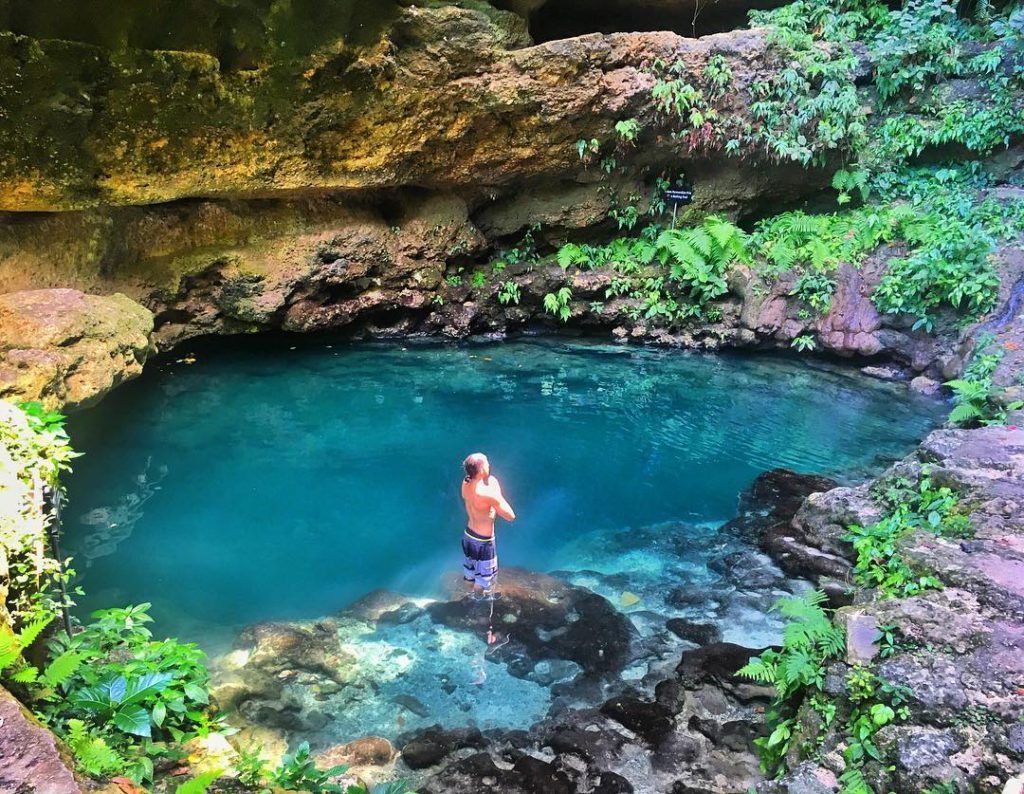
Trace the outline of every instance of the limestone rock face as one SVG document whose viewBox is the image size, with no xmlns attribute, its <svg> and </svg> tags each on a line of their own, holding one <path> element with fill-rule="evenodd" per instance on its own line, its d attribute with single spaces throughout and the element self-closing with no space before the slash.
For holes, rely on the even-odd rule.
<svg viewBox="0 0 1024 794">
<path fill-rule="evenodd" d="M 1024 488 L 1024 433 L 1016 428 L 992 426 L 971 430 L 936 430 L 928 436 L 914 454 L 894 466 L 885 476 L 918 478 L 925 467 L 935 484 L 951 486 L 960 493 L 961 502 L 970 506 L 973 537 L 965 540 L 942 538 L 920 529 L 900 541 L 900 552 L 912 568 L 938 577 L 946 587 L 909 598 L 878 599 L 869 592 L 858 594 L 856 606 L 840 609 L 839 622 L 847 628 L 847 663 L 874 661 L 885 681 L 908 688 L 910 719 L 879 731 L 879 746 L 891 767 L 881 786 L 888 790 L 917 792 L 953 779 L 963 790 L 1000 792 L 1024 761 L 1024 743 L 1020 727 L 1021 703 L 1020 681 L 1024 679 Z M 790 532 L 830 561 L 845 560 L 841 531 L 850 524 L 869 524 L 881 516 L 867 486 L 835 489 L 810 496 L 791 521 Z M 801 767 L 777 784 L 759 786 L 760 792 L 817 790 L 806 781 L 825 779 L 834 770 Z M 901 647 L 879 657 L 875 626 L 898 626 Z M 832 575 L 831 563 L 808 572 Z M 837 662 L 842 674 L 849 668 Z"/>
<path fill-rule="evenodd" d="M 82 790 L 72 771 L 74 763 L 52 734 L 38 723 L 10 693 L 0 686 L 0 792 L 36 792 L 48 794 L 77 794 Z"/>
<path fill-rule="evenodd" d="M 72 289 L 27 290 L 0 296 L 0 397 L 16 400 L 41 400 L 48 408 L 85 406 L 96 401 L 117 385 L 140 374 L 144 361 L 153 350 L 149 335 L 153 328 L 153 317 L 149 311 L 122 294 L 107 296 L 88 295 Z"/>
<path fill-rule="evenodd" d="M 258 198 L 282 194 L 412 186 L 431 189 L 465 189 L 480 193 L 529 180 L 576 180 L 583 170 L 574 145 L 580 137 L 613 143 L 615 121 L 634 116 L 644 129 L 652 126 L 655 110 L 649 94 L 655 78 L 643 67 L 659 58 L 684 62 L 695 81 L 708 57 L 719 52 L 733 64 L 736 83 L 720 113 L 748 115 L 749 83 L 769 69 L 775 56 L 761 31 L 739 31 L 691 40 L 669 32 L 594 34 L 531 46 L 523 17 L 479 2 L 460 7 L 430 2 L 400 9 L 375 39 L 355 48 L 339 40 L 311 55 L 245 72 L 223 71 L 217 59 L 205 53 L 164 50 L 130 50 L 120 53 L 83 43 L 0 34 L 0 71 L 14 77 L 0 86 L 5 113 L 0 125 L 0 210 L 48 211 L 117 205 L 142 205 L 194 197 Z M 725 154 L 692 152 L 664 136 L 644 143 L 644 163 L 663 163 L 685 157 L 688 177 L 692 166 L 725 159 Z M 756 189 L 785 192 L 778 170 L 749 168 Z"/>
</svg>

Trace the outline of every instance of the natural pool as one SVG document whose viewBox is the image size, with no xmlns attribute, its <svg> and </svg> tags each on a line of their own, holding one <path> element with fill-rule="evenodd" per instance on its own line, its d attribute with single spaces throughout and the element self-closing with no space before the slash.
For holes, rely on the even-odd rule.
<svg viewBox="0 0 1024 794">
<path fill-rule="evenodd" d="M 247 623 L 332 615 L 368 592 L 382 587 L 425 598 L 439 598 L 442 573 L 459 570 L 464 513 L 459 501 L 460 461 L 471 450 L 488 453 L 520 520 L 498 529 L 501 564 L 549 572 L 608 597 L 634 623 L 639 644 L 664 633 L 665 617 L 679 615 L 716 623 L 725 639 L 755 647 L 773 640 L 779 627 L 765 610 L 777 596 L 795 588 L 768 561 L 716 527 L 736 514 L 738 494 L 762 471 L 778 466 L 847 476 L 867 473 L 908 452 L 935 422 L 942 407 L 896 386 L 823 364 L 769 356 L 708 355 L 630 347 L 535 340 L 482 345 L 341 344 L 261 340 L 197 353 L 196 360 L 162 363 L 70 423 L 75 446 L 86 454 L 68 483 L 72 507 L 65 517 L 67 543 L 87 593 L 80 609 L 151 601 L 159 630 L 222 651 Z M 481 637 L 419 617 L 385 627 L 341 625 L 343 645 L 373 677 L 372 697 L 328 699 L 326 737 L 339 739 L 440 721 L 525 726 L 548 709 L 551 677 L 490 663 L 487 689 L 470 659 L 485 646 Z M 652 667 L 633 664 L 623 677 L 641 679 Z M 748 555 L 741 565 L 722 560 L 737 552 Z M 439 674 L 453 681 L 443 692 L 436 685 Z M 667 597 L 682 588 L 691 598 Z"/>
</svg>

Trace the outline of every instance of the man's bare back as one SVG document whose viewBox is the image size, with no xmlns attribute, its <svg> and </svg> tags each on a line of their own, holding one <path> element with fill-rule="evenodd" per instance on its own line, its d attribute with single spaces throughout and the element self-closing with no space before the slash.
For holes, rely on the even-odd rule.
<svg viewBox="0 0 1024 794">
<path fill-rule="evenodd" d="M 468 527 L 478 534 L 485 537 L 494 537 L 494 516 L 499 515 L 509 521 L 514 520 L 515 516 L 511 507 L 504 498 L 498 480 L 493 476 L 471 480 L 464 479 L 461 490 L 467 513 Z"/>
<path fill-rule="evenodd" d="M 516 517 L 513 509 L 503 495 L 497 479 L 491 475 L 487 458 L 481 453 L 473 453 L 464 462 L 466 474 L 461 486 L 461 493 L 467 512 L 467 525 L 462 541 L 464 557 L 464 579 L 473 584 L 474 589 L 490 593 L 497 570 L 497 556 L 494 535 L 494 522 L 497 515 L 511 522 Z"/>
</svg>

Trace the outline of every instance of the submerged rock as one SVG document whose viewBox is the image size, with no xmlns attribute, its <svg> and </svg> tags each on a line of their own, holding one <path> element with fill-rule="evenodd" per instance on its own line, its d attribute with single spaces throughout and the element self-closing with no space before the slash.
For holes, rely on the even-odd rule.
<svg viewBox="0 0 1024 794">
<path fill-rule="evenodd" d="M 606 675 L 620 670 L 629 662 L 635 630 L 627 618 L 604 598 L 586 589 L 568 584 L 545 574 L 514 568 L 503 568 L 498 589 L 501 598 L 493 602 L 475 601 L 466 597 L 456 600 L 432 603 L 425 608 L 434 621 L 455 628 L 477 632 L 483 637 L 491 626 L 501 640 L 508 639 L 507 652 L 499 651 L 505 659 L 514 648 L 520 648 L 535 659 L 556 658 L 577 663 L 586 675 Z"/>
<path fill-rule="evenodd" d="M 397 753 L 391 742 L 382 737 L 368 736 L 328 748 L 317 755 L 317 765 L 322 768 L 328 768 L 340 765 L 345 765 L 353 767 L 378 766 L 383 766 L 391 762 L 396 757 Z"/>
<path fill-rule="evenodd" d="M 486 746 L 487 742 L 480 731 L 474 728 L 460 729 L 445 729 L 440 726 L 435 726 L 409 736 L 399 737 L 398 742 L 401 746 L 401 756 L 406 765 L 413 769 L 421 769 L 435 765 L 455 751 L 467 748 L 480 749 Z"/>
<path fill-rule="evenodd" d="M 666 623 L 666 627 L 674 634 L 680 638 L 699 645 L 707 645 L 718 641 L 722 638 L 718 627 L 713 624 L 698 623 L 681 618 L 671 618 Z"/>
</svg>

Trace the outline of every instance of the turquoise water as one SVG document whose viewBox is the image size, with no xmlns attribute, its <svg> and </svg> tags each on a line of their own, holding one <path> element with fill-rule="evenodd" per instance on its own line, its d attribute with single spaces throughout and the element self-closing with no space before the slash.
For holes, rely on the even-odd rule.
<svg viewBox="0 0 1024 794">
<path fill-rule="evenodd" d="M 441 574 L 458 569 L 464 512 L 459 502 L 460 462 L 469 451 L 485 450 L 520 520 L 498 530 L 501 563 L 548 571 L 576 571 L 577 582 L 601 591 L 602 584 L 584 571 L 622 574 L 607 590 L 658 591 L 663 576 L 707 576 L 706 561 L 737 541 L 717 537 L 714 527 L 735 515 L 738 495 L 762 470 L 777 466 L 824 473 L 866 473 L 909 451 L 935 421 L 939 407 L 898 387 L 829 367 L 780 358 L 705 355 L 625 347 L 530 341 L 465 346 L 355 345 L 269 341 L 198 353 L 194 363 L 164 362 L 70 423 L 75 446 L 85 453 L 71 478 L 65 537 L 86 592 L 80 610 L 149 600 L 161 630 L 217 648 L 240 627 L 260 620 L 312 618 L 333 613 L 371 589 L 386 588 L 421 596 L 436 596 Z M 644 528 L 667 522 L 675 536 L 692 532 L 692 541 L 671 565 Z"/>
<path fill-rule="evenodd" d="M 87 594 L 79 610 L 150 601 L 159 631 L 198 642 L 214 654 L 214 681 L 248 688 L 236 718 L 281 732 L 292 745 L 308 739 L 316 749 L 369 734 L 390 737 L 431 725 L 526 728 L 557 708 L 594 705 L 626 685 L 646 693 L 674 668 L 686 643 L 670 629 L 670 618 L 710 624 L 722 639 L 756 648 L 779 640 L 781 624 L 769 608 L 777 598 L 810 586 L 790 579 L 745 540 L 718 528 L 737 513 L 737 496 L 761 472 L 774 466 L 860 477 L 907 453 L 939 416 L 941 406 L 851 371 L 787 358 L 702 355 L 620 346 L 534 341 L 481 345 L 348 345 L 263 339 L 151 366 L 145 375 L 70 423 L 75 446 L 85 452 L 71 480 L 65 535 Z M 629 630 L 625 657 L 611 677 L 595 682 L 573 660 L 572 648 L 529 649 L 531 638 L 553 638 L 561 631 L 508 622 L 505 601 L 490 616 L 503 642 L 489 647 L 484 629 L 434 621 L 429 599 L 444 598 L 440 581 L 460 570 L 464 514 L 459 498 L 462 457 L 476 449 L 487 452 L 520 519 L 499 527 L 499 554 L 507 583 L 515 578 L 508 565 L 543 571 L 606 597 Z M 400 620 L 377 621 L 349 611 L 334 620 L 336 672 L 250 673 L 267 655 L 228 651 L 240 628 L 259 621 L 312 619 L 336 614 L 368 592 L 382 587 L 418 597 Z"/>
</svg>

